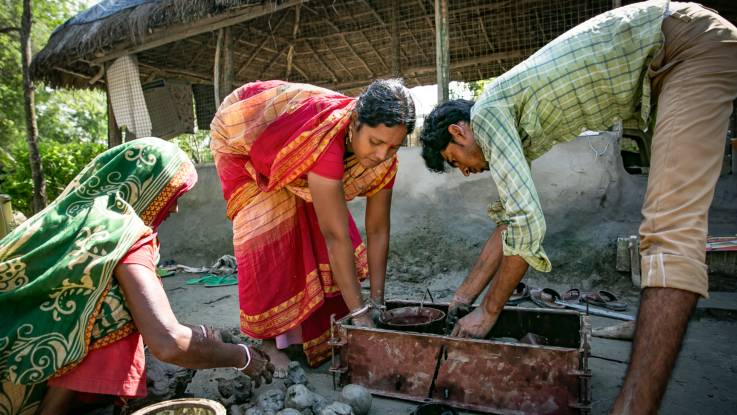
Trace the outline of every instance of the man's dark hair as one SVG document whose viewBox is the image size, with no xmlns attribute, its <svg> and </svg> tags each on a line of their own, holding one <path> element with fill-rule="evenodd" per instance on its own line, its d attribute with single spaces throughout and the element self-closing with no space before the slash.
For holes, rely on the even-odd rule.
<svg viewBox="0 0 737 415">
<path fill-rule="evenodd" d="M 445 161 L 441 154 L 453 139 L 448 130 L 448 127 L 461 121 L 470 122 L 470 112 L 474 102 L 469 100 L 461 99 L 447 101 L 435 107 L 425 119 L 423 128 L 420 136 L 420 140 L 422 145 L 422 156 L 428 169 L 441 173 L 446 171 Z"/>
<path fill-rule="evenodd" d="M 391 79 L 381 79 L 373 81 L 363 93 L 357 98 L 356 109 L 359 125 L 365 123 L 372 127 L 382 124 L 391 127 L 398 125 L 405 125 L 408 134 L 413 132 L 415 124 L 415 105 L 409 91 L 404 85 L 401 79 L 395 78 Z"/>
</svg>

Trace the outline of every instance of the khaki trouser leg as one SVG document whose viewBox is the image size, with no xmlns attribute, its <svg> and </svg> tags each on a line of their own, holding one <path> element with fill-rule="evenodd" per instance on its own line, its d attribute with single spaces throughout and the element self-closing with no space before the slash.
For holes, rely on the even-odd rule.
<svg viewBox="0 0 737 415">
<path fill-rule="evenodd" d="M 708 222 L 708 213 L 723 160 L 726 133 L 733 100 L 737 97 L 737 29 L 719 16 L 699 7 L 691 7 L 664 20 L 663 28 L 665 39 L 665 53 L 661 68 L 652 67 L 653 83 L 661 91 L 658 98 L 657 116 L 652 145 L 652 157 L 647 190 L 642 210 L 643 220 L 640 228 L 642 263 L 642 287 L 670 287 L 694 292 L 706 297 L 708 293 L 708 280 L 704 252 Z"/>
</svg>

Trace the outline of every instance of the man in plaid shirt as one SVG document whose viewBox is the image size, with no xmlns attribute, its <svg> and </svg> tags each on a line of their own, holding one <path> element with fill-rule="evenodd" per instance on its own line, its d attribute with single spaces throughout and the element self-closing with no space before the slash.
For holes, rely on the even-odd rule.
<svg viewBox="0 0 737 415">
<path fill-rule="evenodd" d="M 619 121 L 645 130 L 656 112 L 648 187 L 642 211 L 644 218 L 640 228 L 642 263 L 642 295 L 632 355 L 625 381 L 613 409 L 614 413 L 655 413 L 659 407 L 691 313 L 699 297 L 709 295 L 704 248 L 707 230 L 707 215 L 721 167 L 729 116 L 737 93 L 737 29 L 718 14 L 693 3 L 671 3 L 661 0 L 630 5 L 602 14 L 570 30 L 491 83 L 476 103 L 464 100 L 450 101 L 436 107 L 426 119 L 421 138 L 427 168 L 442 173 L 446 163 L 467 175 L 490 170 L 501 200 L 490 207 L 490 214 L 498 224 L 473 268 L 454 296 L 450 311 L 472 303 L 491 280 L 491 286 L 481 305 L 457 323 L 453 334 L 463 337 L 483 337 L 490 331 L 509 297 L 529 267 L 548 272 L 552 267 L 542 247 L 546 226 L 537 192 L 531 177 L 529 163 L 556 144 L 572 140 L 584 130 L 604 130 Z"/>
</svg>

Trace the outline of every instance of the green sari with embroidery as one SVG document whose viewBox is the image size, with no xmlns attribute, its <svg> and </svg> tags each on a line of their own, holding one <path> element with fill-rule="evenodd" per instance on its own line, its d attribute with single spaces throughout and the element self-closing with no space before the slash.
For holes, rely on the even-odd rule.
<svg viewBox="0 0 737 415">
<path fill-rule="evenodd" d="M 149 234 L 165 217 L 176 198 L 193 186 L 197 179 L 194 167 L 185 154 L 175 145 L 156 138 L 143 138 L 120 145 L 101 154 L 88 164 L 53 203 L 0 240 L 0 414 L 34 414 L 45 390 L 45 380 L 69 371 L 81 362 L 89 351 L 113 343 L 136 330 L 120 288 L 113 276 L 113 271 L 117 264 L 140 238 Z"/>
</svg>

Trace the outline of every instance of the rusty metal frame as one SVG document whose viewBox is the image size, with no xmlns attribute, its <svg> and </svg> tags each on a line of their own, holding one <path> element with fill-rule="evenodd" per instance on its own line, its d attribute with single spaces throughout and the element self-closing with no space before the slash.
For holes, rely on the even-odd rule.
<svg viewBox="0 0 737 415">
<path fill-rule="evenodd" d="M 335 387 L 350 383 L 362 384 L 374 394 L 388 397 L 421 402 L 437 402 L 463 409 L 502 414 L 589 414 L 591 409 L 591 372 L 588 366 L 591 330 L 588 317 L 575 311 L 506 307 L 497 323 L 507 320 L 507 329 L 516 329 L 517 325 L 533 325 L 538 321 L 565 329 L 566 333 L 555 339 L 561 345 L 543 346 L 501 342 L 488 339 L 464 339 L 447 336 L 352 326 L 349 319 L 333 320 L 331 326 L 332 361 L 330 369 Z M 418 304 L 406 301 L 392 301 L 387 303 L 389 308 Z M 428 306 L 447 311 L 447 304 L 433 304 Z M 523 327 L 519 330 L 540 331 L 540 327 Z M 555 328 L 547 327 L 549 337 Z"/>
</svg>

